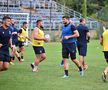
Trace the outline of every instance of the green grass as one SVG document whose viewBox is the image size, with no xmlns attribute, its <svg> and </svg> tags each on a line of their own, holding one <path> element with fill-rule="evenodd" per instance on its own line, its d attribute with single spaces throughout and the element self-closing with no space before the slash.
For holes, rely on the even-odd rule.
<svg viewBox="0 0 108 90">
<path fill-rule="evenodd" d="M 61 78 L 63 75 L 63 67 L 60 67 L 59 64 L 61 60 L 61 44 L 59 43 L 49 43 L 45 44 L 46 53 L 47 57 L 46 61 L 42 62 L 39 66 L 39 72 L 37 73 L 33 73 L 31 70 L 30 64 L 34 61 L 34 52 L 31 46 L 27 47 L 26 46 L 25 61 L 21 64 L 20 65 L 16 59 L 16 61 L 14 66 L 10 66 L 9 70 L 5 72 L 0 72 L 0 90 L 107 90 L 108 86 L 108 83 L 103 83 L 103 81 L 101 79 L 101 74 L 103 70 L 107 65 L 104 59 L 101 46 L 99 45 L 99 41 L 95 40 L 94 40 L 89 43 L 88 52 L 88 54 L 86 58 L 86 61 L 89 66 L 88 70 L 85 73 L 84 77 L 81 77 L 77 71 L 77 67 L 69 60 L 70 65 L 69 74 L 70 75 L 69 78 L 65 79 Z"/>
</svg>

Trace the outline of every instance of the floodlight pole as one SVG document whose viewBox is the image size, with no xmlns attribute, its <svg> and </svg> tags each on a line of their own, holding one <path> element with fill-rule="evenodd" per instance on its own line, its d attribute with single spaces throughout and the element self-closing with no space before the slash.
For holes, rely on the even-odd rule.
<svg viewBox="0 0 108 90">
<path fill-rule="evenodd" d="M 51 23 L 52 19 L 52 0 L 50 0 L 50 33 L 52 29 L 52 21 Z"/>
<path fill-rule="evenodd" d="M 8 8 L 9 5 L 9 0 L 7 0 L 7 13 L 8 11 L 9 6 Z"/>
<path fill-rule="evenodd" d="M 29 23 L 30 29 L 29 27 L 30 31 L 30 36 L 31 34 L 31 28 L 32 30 L 31 26 L 32 21 L 31 23 L 31 21 L 32 17 L 31 19 L 32 15 L 31 9 L 32 7 L 32 0 L 30 0 L 30 19 Z"/>
</svg>

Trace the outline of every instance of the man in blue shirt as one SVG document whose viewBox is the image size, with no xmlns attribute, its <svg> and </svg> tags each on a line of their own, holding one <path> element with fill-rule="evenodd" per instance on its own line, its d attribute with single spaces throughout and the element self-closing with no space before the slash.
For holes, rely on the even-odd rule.
<svg viewBox="0 0 108 90">
<path fill-rule="evenodd" d="M 21 61 L 21 59 L 19 53 L 17 51 L 17 46 L 19 45 L 18 36 L 18 31 L 15 27 L 14 25 L 15 23 L 14 19 L 11 19 L 11 25 L 9 27 L 11 28 L 12 36 L 12 45 L 14 46 L 14 50 L 13 48 L 11 55 L 11 60 L 10 64 L 14 65 L 13 61 L 15 60 L 15 54 L 18 59 L 20 63 Z"/>
<path fill-rule="evenodd" d="M 83 70 L 80 64 L 80 63 L 76 58 L 76 45 L 77 37 L 79 37 L 79 35 L 78 31 L 77 31 L 75 26 L 71 24 L 70 25 L 69 17 L 67 16 L 63 16 L 62 18 L 64 25 L 62 28 L 62 57 L 64 61 L 64 71 L 65 73 L 63 77 L 64 78 L 68 77 L 68 70 L 69 66 L 68 65 L 68 59 L 70 54 L 70 56 L 72 61 L 76 64 L 80 71 L 80 75 L 83 76 Z"/>
<path fill-rule="evenodd" d="M 11 37 L 11 32 L 9 27 L 11 22 L 11 18 L 7 16 L 5 16 L 4 18 L 3 16 L 2 23 L 3 23 L 1 27 L 0 28 L 0 71 L 4 71 L 8 69 L 9 67 L 10 56 L 9 51 L 9 46 L 13 47 L 12 46 Z"/>
<path fill-rule="evenodd" d="M 84 69 L 87 69 L 89 67 L 85 64 L 84 59 L 85 55 L 86 57 L 87 49 L 87 43 L 89 42 L 90 36 L 89 30 L 86 25 L 86 19 L 82 18 L 81 20 L 80 18 L 80 23 L 77 27 L 77 29 L 79 33 L 79 37 L 77 39 L 77 46 L 80 57 L 80 60 L 79 60 L 81 64 Z"/>
</svg>

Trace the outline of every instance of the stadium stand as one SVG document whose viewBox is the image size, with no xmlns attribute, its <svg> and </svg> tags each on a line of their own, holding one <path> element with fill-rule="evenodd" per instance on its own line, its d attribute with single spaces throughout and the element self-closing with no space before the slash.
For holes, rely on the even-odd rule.
<svg viewBox="0 0 108 90">
<path fill-rule="evenodd" d="M 64 15 L 69 15 L 73 21 L 76 25 L 79 24 L 79 20 L 82 16 L 81 13 L 77 12 L 72 9 L 67 8 L 69 7 L 65 7 L 65 6 L 60 4 L 53 0 L 0 0 L 0 12 L 8 12 L 13 13 L 11 12 L 18 13 L 29 13 L 31 17 L 29 17 L 31 22 L 31 29 L 33 29 L 35 25 L 36 20 L 38 19 L 42 19 L 44 23 L 45 29 L 51 29 L 49 28 L 56 30 L 54 29 L 58 29 L 59 26 L 62 22 L 61 17 Z M 88 24 L 87 24 L 90 29 L 94 29 L 98 27 L 98 22 L 95 20 L 91 18 L 88 18 Z M 21 18 L 23 16 L 18 15 L 20 16 L 16 16 L 16 14 L 13 18 L 17 21 L 21 20 L 20 21 L 20 22 L 23 21 L 21 22 L 25 21 Z"/>
</svg>

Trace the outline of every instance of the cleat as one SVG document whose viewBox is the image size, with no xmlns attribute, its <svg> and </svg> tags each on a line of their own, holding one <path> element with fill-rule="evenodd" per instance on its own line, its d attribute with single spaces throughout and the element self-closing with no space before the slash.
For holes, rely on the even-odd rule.
<svg viewBox="0 0 108 90">
<path fill-rule="evenodd" d="M 24 60 L 25 59 L 21 59 L 22 63 Z"/>
<path fill-rule="evenodd" d="M 64 66 L 64 61 L 62 60 L 60 64 L 60 66 Z"/>
<path fill-rule="evenodd" d="M 32 64 L 31 65 L 32 71 L 34 72 L 38 72 L 38 68 Z"/>
<path fill-rule="evenodd" d="M 84 70 L 82 69 L 83 70 L 78 72 L 80 72 L 80 76 L 84 76 Z"/>
<path fill-rule="evenodd" d="M 70 76 L 65 75 L 61 78 L 68 78 Z"/>
<path fill-rule="evenodd" d="M 12 62 L 10 62 L 11 65 L 16 65 Z"/>
<path fill-rule="evenodd" d="M 106 81 L 106 75 L 104 71 L 102 74 L 102 79 L 105 83 Z"/>
</svg>

